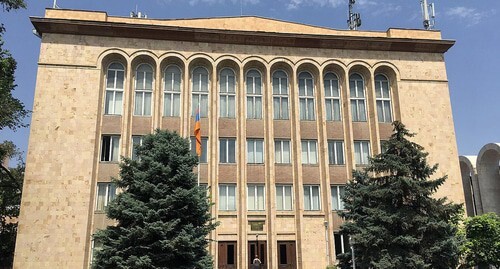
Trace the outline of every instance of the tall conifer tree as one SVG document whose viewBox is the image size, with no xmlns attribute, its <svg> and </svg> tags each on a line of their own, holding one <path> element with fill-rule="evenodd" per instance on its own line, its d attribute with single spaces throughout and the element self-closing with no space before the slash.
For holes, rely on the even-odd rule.
<svg viewBox="0 0 500 269">
<path fill-rule="evenodd" d="M 107 209 L 108 217 L 117 221 L 117 225 L 108 227 L 98 232 L 94 239 L 96 243 L 102 244 L 101 248 L 94 257 L 93 268 L 170 268 L 177 269 L 212 268 L 212 259 L 207 250 L 208 244 L 207 236 L 215 227 L 212 221 L 209 211 L 211 205 L 207 198 L 205 190 L 197 186 L 196 176 L 192 171 L 197 162 L 197 158 L 190 153 L 188 142 L 174 133 L 166 131 L 157 130 L 155 134 L 144 137 L 142 146 L 137 147 L 137 155 L 139 160 L 124 159 L 120 171 L 120 179 L 116 181 L 117 186 L 123 190 L 109 205 Z"/>
<path fill-rule="evenodd" d="M 429 179 L 437 170 L 437 165 L 429 166 L 426 160 L 428 154 L 423 151 L 423 147 L 409 140 L 414 134 L 410 133 L 401 122 L 393 122 L 394 133 L 385 145 L 385 151 L 371 159 L 369 166 L 363 171 L 353 171 L 353 180 L 347 184 L 344 200 L 346 210 L 339 214 L 347 220 L 341 229 L 341 233 L 352 238 L 351 243 L 354 248 L 356 268 L 361 269 L 369 268 L 386 269 L 422 268 L 443 269 L 456 268 L 459 256 L 459 244 L 456 236 L 457 224 L 462 212 L 461 205 L 451 203 L 445 198 L 434 198 L 435 191 L 446 181 L 446 176 L 435 179 Z M 340 255 L 341 268 L 352 268 L 351 252 Z"/>
</svg>

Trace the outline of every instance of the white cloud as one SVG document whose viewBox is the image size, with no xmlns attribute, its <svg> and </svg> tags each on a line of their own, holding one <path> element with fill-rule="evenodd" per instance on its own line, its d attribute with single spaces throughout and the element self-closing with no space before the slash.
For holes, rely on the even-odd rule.
<svg viewBox="0 0 500 269">
<path fill-rule="evenodd" d="M 457 18 L 461 20 L 465 20 L 467 26 L 472 26 L 478 24 L 483 20 L 490 16 L 495 14 L 497 10 L 483 11 L 478 11 L 477 9 L 460 6 L 457 7 L 449 8 L 445 13 L 447 16 Z"/>
<path fill-rule="evenodd" d="M 344 0 L 288 0 L 287 9 L 296 9 L 302 6 L 318 6 L 323 7 L 327 6 L 332 7 L 336 7 L 343 4 L 347 5 L 347 2 Z"/>
</svg>

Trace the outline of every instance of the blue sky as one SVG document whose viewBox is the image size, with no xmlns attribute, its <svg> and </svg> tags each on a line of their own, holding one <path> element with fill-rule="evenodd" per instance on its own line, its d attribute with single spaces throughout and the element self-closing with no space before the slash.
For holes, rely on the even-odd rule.
<svg viewBox="0 0 500 269">
<path fill-rule="evenodd" d="M 498 63 L 500 59 L 500 0 L 471 1 L 467 0 L 434 0 L 436 7 L 436 28 L 442 31 L 443 38 L 457 40 L 456 44 L 445 54 L 459 155 L 476 155 L 484 144 L 491 142 L 500 142 L 500 69 Z M 347 8 L 348 0 L 152 0 L 145 1 L 117 0 L 58 0 L 57 4 L 62 8 L 106 11 L 109 15 L 126 16 L 138 6 L 139 11 L 147 14 L 151 18 L 181 18 L 223 16 L 253 15 L 346 30 Z M 33 34 L 29 16 L 43 16 L 45 7 L 52 7 L 53 0 L 27 0 L 28 8 L 20 11 L 0 12 L 0 21 L 8 31 L 4 34 L 5 48 L 9 49 L 18 62 L 15 96 L 22 100 L 28 109 L 32 109 L 40 42 Z M 363 24 L 359 30 L 373 30 L 384 31 L 390 28 L 422 28 L 422 23 L 419 0 L 357 0 L 355 10 L 361 13 Z M 27 150 L 29 129 L 25 128 L 14 132 L 8 130 L 0 132 L 0 141 L 12 139 L 23 151 Z"/>
</svg>

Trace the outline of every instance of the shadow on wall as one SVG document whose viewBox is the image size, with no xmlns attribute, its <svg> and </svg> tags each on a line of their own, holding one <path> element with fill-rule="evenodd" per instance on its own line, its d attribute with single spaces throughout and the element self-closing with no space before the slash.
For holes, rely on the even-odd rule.
<svg viewBox="0 0 500 269">
<path fill-rule="evenodd" d="M 478 156 L 460 156 L 459 159 L 465 198 L 466 211 L 468 216 L 480 215 L 485 213 L 492 212 L 500 215 L 500 143 L 489 143 L 482 147 Z"/>
</svg>

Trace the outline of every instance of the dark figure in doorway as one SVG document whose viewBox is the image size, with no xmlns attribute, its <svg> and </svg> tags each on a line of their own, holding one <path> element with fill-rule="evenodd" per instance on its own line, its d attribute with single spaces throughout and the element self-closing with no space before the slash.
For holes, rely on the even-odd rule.
<svg viewBox="0 0 500 269">
<path fill-rule="evenodd" d="M 252 263 L 252 264 L 251 268 L 254 269 L 258 269 L 260 268 L 262 263 L 258 257 L 258 255 L 255 255 L 255 257 Z"/>
</svg>

